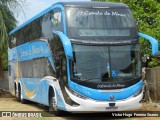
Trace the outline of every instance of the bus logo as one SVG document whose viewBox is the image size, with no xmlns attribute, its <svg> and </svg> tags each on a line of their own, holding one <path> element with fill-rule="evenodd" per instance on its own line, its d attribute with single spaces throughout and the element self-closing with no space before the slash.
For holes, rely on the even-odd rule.
<svg viewBox="0 0 160 120">
<path fill-rule="evenodd" d="M 114 98 L 113 94 L 112 96 L 111 94 L 110 99 L 113 100 Z"/>
</svg>

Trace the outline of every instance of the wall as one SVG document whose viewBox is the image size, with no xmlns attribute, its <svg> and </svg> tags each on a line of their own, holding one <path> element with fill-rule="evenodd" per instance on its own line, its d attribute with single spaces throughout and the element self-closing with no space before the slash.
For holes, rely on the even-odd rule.
<svg viewBox="0 0 160 120">
<path fill-rule="evenodd" d="M 4 78 L 2 79 L 1 77 L 0 82 L 0 88 L 5 90 L 9 90 L 9 86 L 8 75 L 8 71 L 4 71 Z"/>
<path fill-rule="evenodd" d="M 160 87 L 160 67 L 156 67 L 154 68 L 147 68 L 146 71 L 146 80 L 147 80 L 150 92 L 151 99 L 156 102 L 160 101 L 160 91 L 159 93 Z"/>
</svg>

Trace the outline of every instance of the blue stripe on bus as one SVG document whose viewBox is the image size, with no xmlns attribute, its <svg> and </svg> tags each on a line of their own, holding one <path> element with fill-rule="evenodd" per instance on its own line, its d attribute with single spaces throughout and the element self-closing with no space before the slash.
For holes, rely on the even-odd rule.
<svg viewBox="0 0 160 120">
<path fill-rule="evenodd" d="M 64 11 L 64 6 L 63 8 L 62 4 L 55 4 L 57 5 L 53 5 L 49 7 L 35 16 L 24 23 L 11 31 L 9 34 L 10 35 L 22 28 L 33 21 L 40 17 L 51 10 L 55 8 L 60 8 L 62 11 L 63 19 L 64 23 L 64 27 L 66 24 L 65 25 Z M 64 32 L 66 35 L 66 28 L 65 26 L 64 28 Z"/>
<path fill-rule="evenodd" d="M 136 93 L 141 89 L 142 89 L 143 81 L 142 83 L 142 79 L 141 81 L 134 85 L 127 88 L 125 88 L 120 92 L 101 92 L 98 90 L 86 87 L 78 84 L 71 81 L 70 80 L 69 85 L 72 89 L 85 96 L 95 100 L 106 101 L 111 101 L 110 96 L 113 95 L 114 97 L 113 101 L 126 99 L 130 97 Z"/>
<path fill-rule="evenodd" d="M 24 44 L 12 49 L 9 49 L 8 52 L 10 54 L 8 58 L 9 62 L 19 62 L 23 61 L 30 60 L 38 58 L 42 58 L 44 57 L 48 58 L 49 61 L 53 69 L 55 70 L 54 63 L 53 64 L 53 59 L 50 52 L 49 47 L 46 42 L 42 41 L 37 41 L 33 42 L 29 42 Z"/>
<path fill-rule="evenodd" d="M 29 42 L 19 46 L 10 50 L 11 52 L 12 50 L 12 55 L 9 56 L 9 61 L 15 61 L 13 60 L 20 61 L 31 60 L 31 59 L 43 57 L 50 57 L 50 51 L 48 45 L 47 46 L 46 42 L 40 41 L 36 42 Z"/>
</svg>

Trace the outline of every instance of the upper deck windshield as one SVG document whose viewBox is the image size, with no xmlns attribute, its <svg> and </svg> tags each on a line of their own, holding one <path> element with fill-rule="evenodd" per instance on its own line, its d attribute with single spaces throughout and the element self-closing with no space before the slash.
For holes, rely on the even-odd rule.
<svg viewBox="0 0 160 120">
<path fill-rule="evenodd" d="M 126 8 L 66 8 L 67 10 L 66 14 L 67 18 L 67 36 L 72 39 L 85 39 L 93 37 L 91 38 L 106 37 L 104 38 L 112 37 L 113 40 L 113 37 L 134 38 L 136 37 L 137 33 L 134 22 L 132 14 L 130 10 Z"/>
</svg>

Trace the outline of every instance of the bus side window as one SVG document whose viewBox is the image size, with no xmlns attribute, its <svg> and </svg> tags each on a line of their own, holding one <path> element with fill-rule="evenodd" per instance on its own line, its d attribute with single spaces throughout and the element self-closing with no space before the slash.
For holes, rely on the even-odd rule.
<svg viewBox="0 0 160 120">
<path fill-rule="evenodd" d="M 56 8 L 52 10 L 54 11 L 53 12 L 51 16 L 51 21 L 53 25 L 53 30 L 64 32 L 63 29 L 63 23 L 62 16 L 62 12 L 60 8 Z"/>
<path fill-rule="evenodd" d="M 52 39 L 53 38 L 53 34 L 52 29 L 53 29 L 53 25 L 50 19 L 51 19 L 51 17 L 53 13 L 52 11 L 48 13 L 47 12 L 44 16 L 43 14 L 41 25 L 42 25 L 42 36 L 46 39 Z"/>
<path fill-rule="evenodd" d="M 15 36 L 11 36 L 9 40 L 9 48 L 13 48 L 16 47 L 16 42 L 17 40 Z"/>
</svg>

